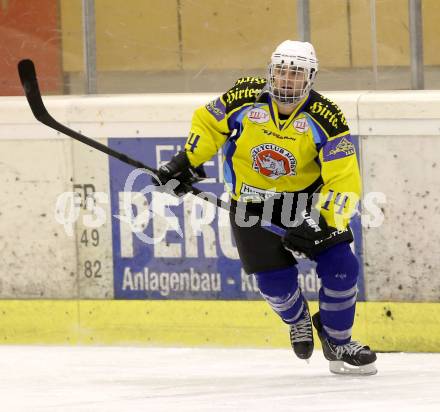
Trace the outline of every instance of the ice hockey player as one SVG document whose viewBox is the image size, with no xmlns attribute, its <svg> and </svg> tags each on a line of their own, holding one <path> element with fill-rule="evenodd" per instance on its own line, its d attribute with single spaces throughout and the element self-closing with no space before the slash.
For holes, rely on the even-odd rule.
<svg viewBox="0 0 440 412">
<path fill-rule="evenodd" d="M 300 253 L 315 261 L 322 286 L 319 292 L 319 312 L 313 316 L 313 322 L 322 343 L 324 356 L 330 361 L 330 371 L 337 373 L 374 374 L 376 355 L 370 348 L 351 339 L 355 313 L 359 264 L 350 247 L 353 238 L 349 225 L 350 216 L 359 198 L 361 185 L 355 149 L 345 117 L 337 105 L 311 88 L 319 68 L 314 48 L 310 43 L 288 40 L 281 43 L 272 54 L 266 78 L 250 77 L 240 78 L 230 90 L 194 112 L 190 133 L 183 152 L 178 153 L 166 164 L 159 169 L 158 177 L 163 185 L 173 178 L 182 183 L 174 190 L 178 196 L 188 191 L 188 186 L 204 177 L 203 164 L 223 148 L 224 178 L 231 197 L 231 223 L 241 262 L 246 272 L 254 274 L 261 294 L 270 306 L 290 328 L 290 339 L 295 354 L 302 359 L 310 359 L 314 346 L 311 319 L 307 304 L 298 285 L 296 259 Z M 270 202 L 272 212 L 271 223 L 288 229 L 282 238 L 258 225 L 249 225 L 237 214 L 237 208 L 246 205 L 247 213 L 261 217 Z M 299 193 L 305 193 L 313 202 L 301 203 Z M 302 219 L 291 222 L 292 213 Z"/>
</svg>

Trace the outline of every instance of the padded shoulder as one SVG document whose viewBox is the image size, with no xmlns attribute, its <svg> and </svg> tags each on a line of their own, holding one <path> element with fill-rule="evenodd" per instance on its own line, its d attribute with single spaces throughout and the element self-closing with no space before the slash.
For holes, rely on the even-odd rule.
<svg viewBox="0 0 440 412">
<path fill-rule="evenodd" d="M 350 131 L 344 115 L 339 107 L 334 102 L 317 92 L 312 90 L 306 106 L 303 110 L 311 115 L 330 137 L 336 136 L 348 131 Z"/>
<path fill-rule="evenodd" d="M 222 95 L 222 99 L 225 105 L 226 109 L 226 114 L 243 105 L 247 103 L 251 103 L 255 102 L 257 98 L 266 85 L 266 79 L 258 77 L 244 77 L 237 80 L 235 84 L 232 88 Z"/>
</svg>

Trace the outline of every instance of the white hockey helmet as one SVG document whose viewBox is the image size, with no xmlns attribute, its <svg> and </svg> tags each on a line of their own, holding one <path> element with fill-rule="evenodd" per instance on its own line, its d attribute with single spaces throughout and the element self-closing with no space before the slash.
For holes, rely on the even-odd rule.
<svg viewBox="0 0 440 412">
<path fill-rule="evenodd" d="M 268 67 L 268 90 L 271 96 L 280 103 L 287 104 L 295 104 L 302 100 L 310 91 L 313 85 L 318 69 L 318 62 L 314 48 L 311 43 L 298 41 L 286 40 L 277 46 L 271 57 L 271 61 Z"/>
</svg>

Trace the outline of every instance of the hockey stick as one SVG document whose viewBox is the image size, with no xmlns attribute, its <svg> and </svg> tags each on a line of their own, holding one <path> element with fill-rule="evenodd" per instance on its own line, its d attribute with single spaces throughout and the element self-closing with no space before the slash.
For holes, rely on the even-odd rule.
<svg viewBox="0 0 440 412">
<path fill-rule="evenodd" d="M 67 127 L 60 123 L 51 116 L 44 105 L 39 87 L 34 64 L 31 59 L 23 59 L 18 64 L 18 70 L 20 79 L 28 102 L 33 114 L 38 121 L 53 129 L 58 131 L 100 151 L 134 167 L 144 169 L 157 175 L 157 170 L 108 147 L 86 136 Z M 218 207 L 229 211 L 230 204 L 211 194 L 202 191 L 190 185 L 190 193 L 200 197 Z M 285 235 L 285 229 L 265 221 L 262 227 L 280 236 Z"/>
</svg>

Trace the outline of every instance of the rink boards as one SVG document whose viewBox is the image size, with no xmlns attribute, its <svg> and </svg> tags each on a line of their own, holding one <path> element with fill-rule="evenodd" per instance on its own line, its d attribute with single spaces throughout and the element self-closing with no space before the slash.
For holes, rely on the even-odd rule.
<svg viewBox="0 0 440 412">
<path fill-rule="evenodd" d="M 47 300 L 8 300 L 0 302 L 1 325 L 0 330 L 0 340 L 6 344 L 67 344 L 116 345 L 181 346 L 289 348 L 288 329 L 268 307 L 266 303 L 261 301 L 204 301 L 172 300 L 168 301 L 150 300 Z M 440 352 L 440 312 L 438 303 L 376 302 L 358 302 L 356 310 L 356 319 L 353 331 L 353 338 L 368 343 L 375 351 L 433 352 Z M 317 302 L 310 302 L 311 313 L 317 311 Z M 315 345 L 319 347 L 319 340 L 315 335 Z"/>
<path fill-rule="evenodd" d="M 72 342 L 117 343 L 118 336 L 123 341 L 177 344 L 205 342 L 200 331 L 204 322 L 213 322 L 216 344 L 240 344 L 261 346 L 258 330 L 271 315 L 259 299 L 254 280 L 242 271 L 227 222 L 227 216 L 216 213 L 197 237 L 189 230 L 193 221 L 183 212 L 190 209 L 190 198 L 178 205 L 167 199 L 183 236 L 169 229 L 163 242 L 147 245 L 138 239 L 121 217 L 121 199 L 129 169 L 123 164 L 56 133 L 34 121 L 22 98 L 2 98 L 0 102 L 0 178 L 4 196 L 0 213 L 2 259 L 0 293 L 6 312 L 3 316 L 9 326 L 0 330 L 6 341 L 15 342 L 37 339 L 55 343 L 55 336 L 67 335 Z M 415 336 L 408 343 L 404 335 L 422 328 L 438 338 L 438 322 L 426 327 L 431 312 L 439 312 L 435 304 L 414 302 L 438 302 L 440 295 L 440 279 L 433 273 L 440 263 L 431 246 L 440 240 L 439 200 L 436 191 L 440 181 L 438 172 L 440 92 L 350 93 L 327 93 L 344 109 L 353 134 L 359 141 L 364 192 L 383 192 L 387 201 L 376 203 L 384 215 L 384 222 L 378 227 L 370 227 L 371 217 L 363 209 L 355 222 L 355 250 L 362 264 L 360 287 L 359 322 L 359 333 L 386 350 L 440 350 L 425 337 L 421 343 Z M 182 144 L 189 128 L 192 110 L 213 97 L 209 95 L 146 95 L 142 96 L 72 97 L 50 97 L 45 100 L 49 110 L 58 120 L 83 133 L 153 166 L 166 159 Z M 312 265 L 302 261 L 300 281 L 308 297 L 315 300 L 319 284 Z M 70 211 L 60 206 L 59 195 L 72 191 L 82 200 L 73 224 L 63 224 L 63 219 Z M 154 195 L 136 196 L 146 185 L 146 178 L 141 176 L 128 193 L 137 216 L 144 206 L 152 204 Z M 223 194 L 222 175 L 219 159 L 215 158 L 206 167 L 211 180 L 200 188 Z M 20 304 L 63 327 L 51 334 L 33 321 L 19 315 Z M 161 224 L 139 218 L 135 223 L 145 235 L 152 235 Z M 195 326 L 173 332 L 174 318 L 181 315 L 195 321 Z M 402 341 L 382 341 L 377 330 L 389 330 L 391 324 Z M 283 326 L 273 321 L 270 337 L 281 327 L 280 340 L 269 338 L 267 346 L 285 344 Z M 254 333 L 243 323 L 235 328 L 227 325 L 233 321 L 248 320 L 251 312 L 256 325 Z M 379 328 L 374 332 L 366 329 L 366 318 Z M 96 201 L 90 209 L 85 202 L 92 194 Z M 388 311 L 406 314 L 396 318 Z M 417 313 L 424 322 L 415 324 Z M 203 318 L 205 312 L 215 318 Z M 27 333 L 34 328 L 33 338 Z"/>
</svg>

